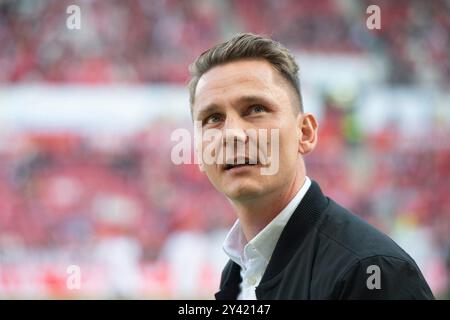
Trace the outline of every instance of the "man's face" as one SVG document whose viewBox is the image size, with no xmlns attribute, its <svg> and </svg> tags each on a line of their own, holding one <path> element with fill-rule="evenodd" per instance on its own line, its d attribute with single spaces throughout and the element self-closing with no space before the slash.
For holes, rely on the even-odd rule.
<svg viewBox="0 0 450 320">
<path fill-rule="evenodd" d="M 214 163 L 203 163 L 201 167 L 217 190 L 223 193 L 231 200 L 250 200 L 271 193 L 278 192 L 293 181 L 298 164 L 299 152 L 299 138 L 301 134 L 300 121 L 302 115 L 299 111 L 298 101 L 293 90 L 288 82 L 266 61 L 262 59 L 255 59 L 232 62 L 212 68 L 201 77 L 197 85 L 195 99 L 193 106 L 193 119 L 200 124 L 204 135 L 206 130 L 215 129 L 223 135 L 218 139 L 209 139 L 201 138 L 196 142 L 197 150 L 205 150 L 213 144 L 214 150 L 219 150 L 216 156 L 222 152 L 223 157 Z M 229 162 L 229 157 L 226 148 L 229 144 L 230 138 L 245 145 L 244 153 L 234 146 L 234 158 L 249 158 L 250 144 L 259 143 L 258 150 L 265 150 L 265 155 L 274 161 L 279 161 L 275 174 L 261 175 L 262 159 L 258 158 L 258 164 L 254 165 L 237 166 L 230 169 L 224 162 Z M 259 129 L 265 129 L 267 138 L 265 142 L 260 139 L 250 139 L 242 132 L 265 132 Z M 271 135 L 273 131 L 278 131 L 279 135 L 278 141 L 271 141 Z M 273 147 L 273 143 L 278 143 L 279 150 Z M 278 155 L 270 154 L 273 150 L 277 150 Z"/>
</svg>

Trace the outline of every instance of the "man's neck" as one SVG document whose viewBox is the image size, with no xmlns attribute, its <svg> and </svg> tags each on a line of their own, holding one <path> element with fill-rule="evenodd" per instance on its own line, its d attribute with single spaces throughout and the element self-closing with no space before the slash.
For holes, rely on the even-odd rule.
<svg viewBox="0 0 450 320">
<path fill-rule="evenodd" d="M 291 183 L 290 183 L 280 190 L 270 193 L 254 199 L 243 202 L 237 201 L 230 201 L 236 213 L 247 241 L 249 241 L 253 238 L 270 223 L 295 196 L 305 182 L 305 173 L 296 172 L 295 176 Z"/>
</svg>

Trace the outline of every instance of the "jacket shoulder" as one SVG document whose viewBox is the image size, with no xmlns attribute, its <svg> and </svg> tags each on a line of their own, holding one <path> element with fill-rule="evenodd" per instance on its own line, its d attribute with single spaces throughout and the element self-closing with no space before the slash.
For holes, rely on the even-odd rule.
<svg viewBox="0 0 450 320">
<path fill-rule="evenodd" d="M 318 226 L 318 234 L 324 241 L 328 241 L 339 253 L 347 255 L 359 260 L 374 256 L 387 256 L 411 262 L 414 260 L 393 240 L 387 235 L 383 233 L 359 217 L 349 211 L 330 199 L 329 207 L 324 211 L 323 216 Z"/>
<path fill-rule="evenodd" d="M 324 212 L 322 218 L 317 227 L 318 248 L 316 254 L 320 258 L 316 260 L 316 270 L 333 269 L 332 297 L 339 299 L 433 299 L 433 295 L 415 261 L 397 244 L 391 238 L 330 199 L 330 204 Z M 381 274 L 380 290 L 372 290 L 368 284 L 371 274 L 377 272 Z M 327 281 L 328 276 L 324 276 Z"/>
</svg>

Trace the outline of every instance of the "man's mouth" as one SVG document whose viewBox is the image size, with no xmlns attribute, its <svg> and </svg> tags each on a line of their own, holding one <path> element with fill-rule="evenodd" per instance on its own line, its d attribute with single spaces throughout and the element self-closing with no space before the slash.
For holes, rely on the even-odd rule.
<svg viewBox="0 0 450 320">
<path fill-rule="evenodd" d="M 246 158 L 244 162 L 242 161 L 238 161 L 234 160 L 233 163 L 228 163 L 223 166 L 224 170 L 227 171 L 235 169 L 241 167 L 252 166 L 256 166 L 260 164 L 256 161 L 250 161 L 250 159 Z M 244 163 L 239 163 L 238 165 L 238 162 L 242 162 Z"/>
</svg>

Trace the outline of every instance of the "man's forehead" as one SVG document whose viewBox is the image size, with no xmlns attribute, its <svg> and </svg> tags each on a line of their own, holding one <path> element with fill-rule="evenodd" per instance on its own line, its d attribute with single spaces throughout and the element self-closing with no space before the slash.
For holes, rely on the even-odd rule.
<svg viewBox="0 0 450 320">
<path fill-rule="evenodd" d="M 223 98 L 226 93 L 226 99 L 238 99 L 242 96 L 264 96 L 271 95 L 276 88 L 274 79 L 276 71 L 270 64 L 264 61 L 253 60 L 251 61 L 240 61 L 218 66 L 211 69 L 200 78 L 197 85 L 194 106 L 200 111 L 203 107 Z"/>
<path fill-rule="evenodd" d="M 273 81 L 275 70 L 270 63 L 261 59 L 256 60 L 242 60 L 236 61 L 213 67 L 200 77 L 197 85 L 196 92 L 198 94 L 205 90 L 218 89 L 218 90 L 239 85 L 245 84 L 263 85 L 267 86 Z"/>
</svg>

